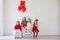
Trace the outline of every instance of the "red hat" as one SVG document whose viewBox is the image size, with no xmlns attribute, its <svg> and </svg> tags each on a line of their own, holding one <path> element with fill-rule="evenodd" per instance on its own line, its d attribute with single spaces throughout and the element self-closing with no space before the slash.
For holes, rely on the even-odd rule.
<svg viewBox="0 0 60 40">
<path fill-rule="evenodd" d="M 35 19 L 35 21 L 38 21 L 38 19 Z"/>
</svg>

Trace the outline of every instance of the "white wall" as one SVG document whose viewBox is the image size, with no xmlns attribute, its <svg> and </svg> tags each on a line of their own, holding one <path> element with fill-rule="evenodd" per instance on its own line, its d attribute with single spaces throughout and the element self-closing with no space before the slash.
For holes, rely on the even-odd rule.
<svg viewBox="0 0 60 40">
<path fill-rule="evenodd" d="M 60 34 L 60 0 L 59 1 L 59 36 Z"/>
<path fill-rule="evenodd" d="M 0 0 L 0 35 L 3 35 L 3 0 Z"/>
<path fill-rule="evenodd" d="M 58 0 L 26 0 L 26 4 L 27 10 L 25 13 L 20 12 L 22 11 L 19 12 L 17 9 L 17 8 L 19 4 L 19 0 L 4 0 L 4 13 L 5 17 L 3 18 L 5 18 L 5 22 L 4 33 L 5 35 L 9 35 L 13 33 L 13 27 L 15 24 L 17 20 L 21 20 L 23 18 L 21 17 L 27 16 L 28 17 L 32 17 L 30 18 L 34 20 L 35 18 L 39 18 L 39 25 L 40 33 L 38 34 L 43 35 L 58 35 L 58 10 L 59 12 L 58 8 L 59 10 L 58 5 Z"/>
</svg>

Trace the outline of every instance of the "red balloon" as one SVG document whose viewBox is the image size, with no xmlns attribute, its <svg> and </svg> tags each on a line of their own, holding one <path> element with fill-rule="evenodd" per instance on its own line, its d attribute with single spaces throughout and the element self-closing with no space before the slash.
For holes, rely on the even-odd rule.
<svg viewBox="0 0 60 40">
<path fill-rule="evenodd" d="M 18 7 L 19 12 L 21 9 L 23 13 L 24 12 L 26 11 L 25 2 L 26 1 L 20 1 L 20 5 Z"/>
<path fill-rule="evenodd" d="M 25 6 L 22 10 L 24 13 L 26 10 Z"/>
<path fill-rule="evenodd" d="M 21 9 L 19 5 L 18 8 L 19 12 Z"/>
<path fill-rule="evenodd" d="M 25 1 L 21 1 L 20 5 L 25 5 Z"/>
</svg>

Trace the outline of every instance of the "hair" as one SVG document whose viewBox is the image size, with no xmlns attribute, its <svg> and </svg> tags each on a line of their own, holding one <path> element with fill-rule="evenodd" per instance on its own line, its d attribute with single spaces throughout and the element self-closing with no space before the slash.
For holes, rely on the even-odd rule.
<svg viewBox="0 0 60 40">
<path fill-rule="evenodd" d="M 20 21 L 17 21 L 18 24 L 20 24 Z"/>
<path fill-rule="evenodd" d="M 23 18 L 26 20 L 26 17 Z"/>
<path fill-rule="evenodd" d="M 36 24 L 38 27 L 38 24 L 35 20 L 33 24 L 34 26 Z"/>
<path fill-rule="evenodd" d="M 29 17 L 28 19 L 31 24 L 31 19 Z"/>
</svg>

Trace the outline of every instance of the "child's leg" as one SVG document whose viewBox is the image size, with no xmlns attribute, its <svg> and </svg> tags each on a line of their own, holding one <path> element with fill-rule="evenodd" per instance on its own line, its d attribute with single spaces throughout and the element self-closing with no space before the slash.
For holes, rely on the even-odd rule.
<svg viewBox="0 0 60 40">
<path fill-rule="evenodd" d="M 23 38 L 23 32 L 21 32 L 21 38 Z"/>
<path fill-rule="evenodd" d="M 13 33 L 15 39 L 17 39 L 16 34 L 17 30 L 14 30 Z"/>
<path fill-rule="evenodd" d="M 33 32 L 33 36 L 35 39 L 35 32 Z"/>
<path fill-rule="evenodd" d="M 36 32 L 36 39 L 38 35 L 38 32 Z"/>
</svg>

